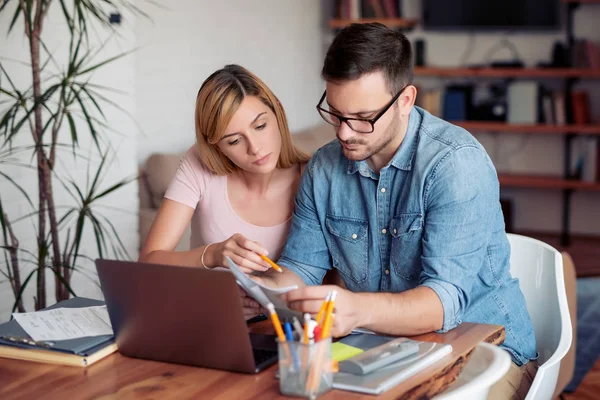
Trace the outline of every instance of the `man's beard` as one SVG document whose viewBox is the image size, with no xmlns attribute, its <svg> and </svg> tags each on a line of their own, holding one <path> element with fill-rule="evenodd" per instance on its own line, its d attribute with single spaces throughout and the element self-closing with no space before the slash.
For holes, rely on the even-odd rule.
<svg viewBox="0 0 600 400">
<path fill-rule="evenodd" d="M 386 129 L 379 141 L 368 147 L 368 142 L 359 137 L 352 138 L 346 141 L 342 141 L 338 138 L 341 143 L 349 145 L 367 145 L 366 149 L 364 151 L 354 150 L 347 150 L 342 146 L 343 153 L 348 160 L 353 161 L 363 161 L 378 153 L 389 145 L 399 131 L 400 127 L 400 122 L 397 108 L 394 106 L 394 117 Z"/>
</svg>

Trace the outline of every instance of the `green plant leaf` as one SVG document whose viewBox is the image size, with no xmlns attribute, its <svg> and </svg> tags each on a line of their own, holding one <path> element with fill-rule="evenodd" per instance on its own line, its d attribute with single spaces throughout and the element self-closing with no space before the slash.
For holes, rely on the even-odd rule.
<svg viewBox="0 0 600 400">
<path fill-rule="evenodd" d="M 22 298 L 23 294 L 27 287 L 31 279 L 34 274 L 37 274 L 38 269 L 33 269 L 27 276 L 26 278 L 21 285 L 20 291 L 18 292 L 16 296 L 15 301 L 13 304 L 12 311 L 10 312 L 14 313 L 18 308 L 18 305 Z"/>
<path fill-rule="evenodd" d="M 25 190 L 11 177 L 7 174 L 1 171 L 0 172 L 0 176 L 4 177 L 7 180 L 11 183 L 12 183 L 15 188 L 20 191 L 32 208 L 34 207 L 34 206 L 29 196 Z"/>
</svg>

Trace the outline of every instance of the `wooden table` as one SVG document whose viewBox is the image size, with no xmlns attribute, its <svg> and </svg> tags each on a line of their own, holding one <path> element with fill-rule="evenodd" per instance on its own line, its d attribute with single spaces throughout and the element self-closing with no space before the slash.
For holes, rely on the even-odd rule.
<svg viewBox="0 0 600 400">
<path fill-rule="evenodd" d="M 0 399 L 50 399 L 57 398 L 69 400 L 82 399 L 148 398 L 161 399 L 240 399 L 285 398 L 279 391 L 279 382 L 275 378 L 276 365 L 256 375 L 250 375 L 130 358 L 116 353 L 86 368 L 69 367 L 0 358 Z M 386 392 L 378 398 L 389 399 L 393 398 L 410 399 L 429 398 L 447 388 L 457 377 L 477 344 L 483 341 L 500 345 L 504 340 L 505 334 L 503 326 L 468 323 L 464 323 L 446 334 L 430 333 L 414 337 L 418 340 L 452 344 L 453 350 L 451 354 L 404 382 Z M 374 396 L 336 390 L 332 390 L 320 398 L 325 399 L 374 399 Z"/>
</svg>

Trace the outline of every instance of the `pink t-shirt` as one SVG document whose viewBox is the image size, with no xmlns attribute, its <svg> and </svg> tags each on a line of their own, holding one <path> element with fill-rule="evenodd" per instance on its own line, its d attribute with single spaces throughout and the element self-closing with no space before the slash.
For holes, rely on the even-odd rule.
<svg viewBox="0 0 600 400">
<path fill-rule="evenodd" d="M 191 233 L 190 248 L 194 248 L 211 243 L 224 241 L 235 233 L 239 233 L 251 240 L 258 242 L 268 250 L 270 259 L 278 260 L 286 240 L 292 218 L 280 224 L 273 226 L 265 227 L 254 225 L 245 221 L 235 213 L 229 201 L 227 190 L 227 176 L 216 175 L 207 170 L 199 161 L 196 149 L 194 145 L 186 153 L 180 162 L 178 169 L 166 192 L 164 197 L 195 209 L 191 222 Z"/>
</svg>

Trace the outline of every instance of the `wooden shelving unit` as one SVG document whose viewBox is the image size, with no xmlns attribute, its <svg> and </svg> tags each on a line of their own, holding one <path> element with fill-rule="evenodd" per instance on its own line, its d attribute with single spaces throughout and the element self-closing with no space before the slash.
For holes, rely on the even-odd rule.
<svg viewBox="0 0 600 400">
<path fill-rule="evenodd" d="M 507 78 L 600 78 L 600 69 L 572 68 L 492 68 L 488 67 L 476 68 L 461 67 L 457 68 L 447 67 L 414 67 L 414 76 L 450 77 Z"/>
<path fill-rule="evenodd" d="M 329 27 L 332 29 L 339 29 L 343 28 L 352 23 L 367 23 L 378 22 L 392 28 L 403 28 L 403 29 L 416 27 L 415 26 L 419 23 L 419 19 L 393 18 L 363 18 L 358 20 L 354 19 L 333 19 L 329 20 Z"/>
<path fill-rule="evenodd" d="M 569 123 L 564 125 L 536 124 L 512 124 L 501 122 L 471 121 L 450 121 L 472 132 L 492 132 L 502 134 L 519 134 L 562 135 L 565 142 L 564 177 L 551 176 L 499 174 L 500 187 L 516 187 L 561 190 L 563 195 L 562 208 L 561 244 L 568 247 L 570 240 L 570 229 L 569 224 L 571 205 L 571 195 L 575 190 L 592 191 L 600 191 L 600 182 L 587 182 L 567 178 L 570 174 L 572 139 L 578 135 L 600 136 L 600 123 L 581 125 L 572 123 L 572 116 L 568 111 L 566 116 Z M 506 79 L 554 79 L 565 80 L 566 108 L 570 107 L 570 97 L 575 81 L 582 79 L 600 79 L 600 69 L 580 68 L 538 68 L 534 67 L 522 68 L 460 67 L 414 67 L 414 77 L 456 78 L 463 79 L 475 78 Z M 341 29 L 352 23 L 365 23 L 378 22 L 392 28 L 403 29 L 410 29 L 418 25 L 419 20 L 402 18 L 377 18 L 343 19 L 329 19 L 329 29 Z M 566 40 L 569 48 L 573 50 L 575 41 L 573 12 L 582 4 L 600 4 L 600 0 L 561 0 L 567 9 L 566 30 Z"/>
<path fill-rule="evenodd" d="M 600 182 L 588 182 L 577 180 L 564 179 L 559 177 L 536 175 L 521 175 L 499 174 L 499 181 L 501 186 L 506 187 L 516 187 L 531 188 L 552 189 L 563 190 L 565 189 L 591 191 L 600 191 Z"/>
<path fill-rule="evenodd" d="M 487 132 L 510 133 L 539 134 L 564 135 L 575 133 L 582 135 L 596 135 L 600 136 L 600 124 L 578 125 L 573 124 L 563 125 L 539 124 L 512 124 L 501 122 L 473 121 L 450 121 L 454 124 L 462 127 L 472 132 Z"/>
</svg>

